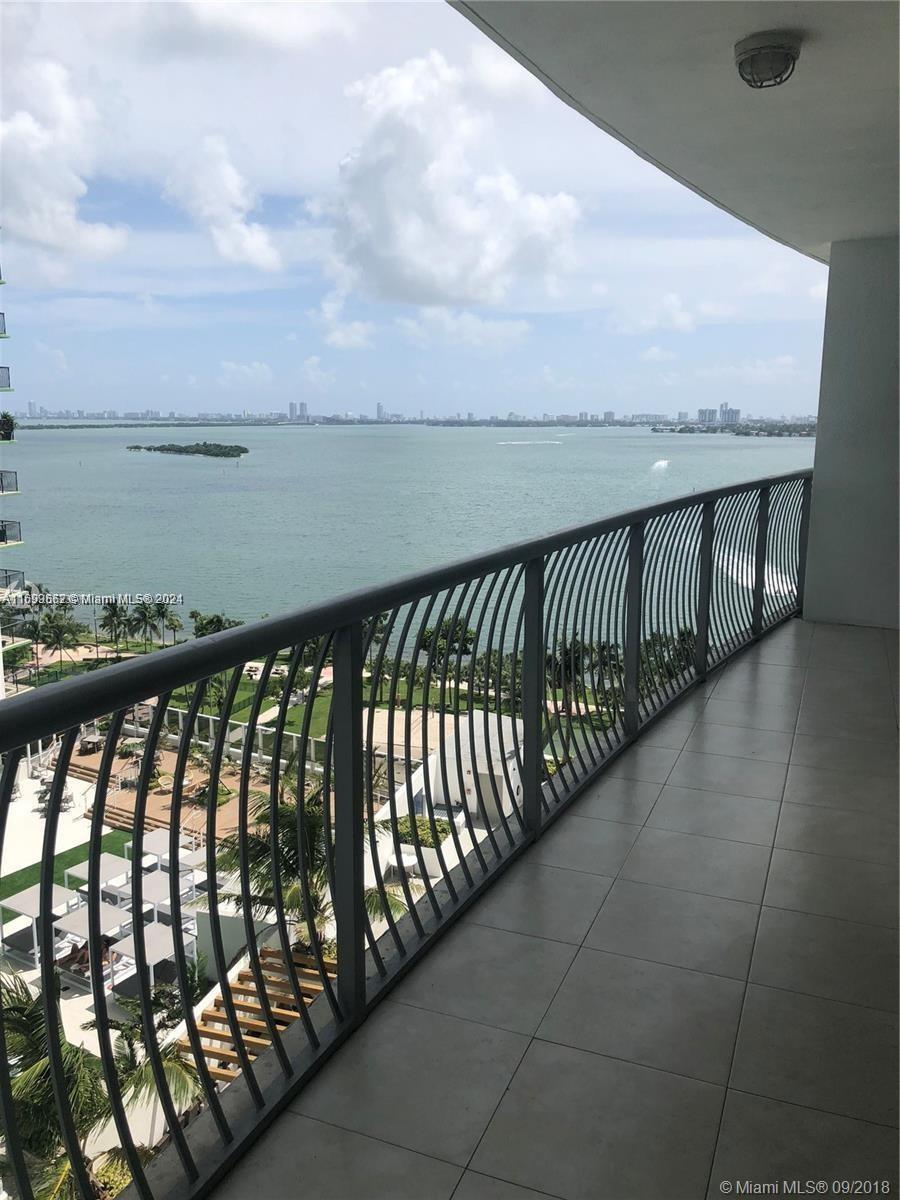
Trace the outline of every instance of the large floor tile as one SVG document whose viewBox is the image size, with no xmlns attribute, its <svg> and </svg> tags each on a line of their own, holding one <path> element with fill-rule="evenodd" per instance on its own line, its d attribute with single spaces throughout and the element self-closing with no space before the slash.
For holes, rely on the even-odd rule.
<svg viewBox="0 0 900 1200">
<path fill-rule="evenodd" d="M 887 819 L 897 818 L 897 781 L 860 771 L 841 771 L 791 764 L 788 771 L 783 800 L 794 803 L 862 812 Z"/>
<path fill-rule="evenodd" d="M 769 848 L 737 842 L 683 834 L 659 829 L 646 828 L 641 833 L 621 872 L 624 879 L 755 903 L 761 902 L 769 854 Z"/>
<path fill-rule="evenodd" d="M 783 848 L 891 864 L 897 861 L 897 823 L 864 813 L 792 803 L 783 803 L 775 844 Z"/>
<path fill-rule="evenodd" d="M 787 768 L 783 764 L 759 761 L 714 754 L 702 754 L 683 750 L 667 781 L 672 785 L 726 793 L 742 796 L 756 796 L 764 799 L 777 800 L 781 798 Z"/>
<path fill-rule="evenodd" d="M 897 930 L 781 909 L 763 907 L 750 973 L 750 979 L 757 983 L 896 1012 L 897 1007 Z"/>
<path fill-rule="evenodd" d="M 575 948 L 562 943 L 464 922 L 448 933 L 413 970 L 393 995 L 397 1001 L 527 1034 L 534 1033 L 575 955 Z"/>
<path fill-rule="evenodd" d="M 895 1125 L 897 1117 L 896 1065 L 897 1053 L 897 1029 L 895 1017 L 876 1010 L 752 984 L 748 987 L 730 1085 L 744 1091 L 877 1123 Z"/>
<path fill-rule="evenodd" d="M 271 1200 L 295 1200 L 300 1194 L 320 1200 L 421 1200 L 450 1200 L 461 1174 L 458 1167 L 288 1111 L 246 1154 L 215 1191 L 216 1200 L 245 1200 L 256 1196 Z"/>
<path fill-rule="evenodd" d="M 571 814 L 583 817 L 597 817 L 609 820 L 640 825 L 645 821 L 658 797 L 663 785 L 657 783 L 649 783 L 631 779 L 609 777 L 605 772 L 599 782 L 593 785 L 572 805 Z"/>
<path fill-rule="evenodd" d="M 464 921 L 580 945 L 613 882 L 611 877 L 556 868 L 527 861 L 519 861 L 472 908 Z"/>
<path fill-rule="evenodd" d="M 811 648 L 808 665 L 812 670 L 828 669 L 882 679 L 886 678 L 889 670 L 888 657 L 881 637 L 875 636 L 866 644 L 830 643 L 815 637 Z M 876 635 L 880 632 L 872 630 Z"/>
<path fill-rule="evenodd" d="M 791 754 L 791 763 L 816 768 L 849 771 L 864 771 L 867 775 L 884 776 L 896 783 L 898 762 L 896 745 L 891 743 L 852 740 L 844 738 L 796 733 Z"/>
<path fill-rule="evenodd" d="M 725 755 L 749 759 L 756 759 L 776 763 L 788 763 L 791 751 L 792 734 L 788 732 L 766 731 L 726 724 L 720 725 L 705 721 L 696 726 L 685 746 L 686 750 L 700 753 Z"/>
<path fill-rule="evenodd" d="M 549 1193 L 535 1191 L 472 1171 L 465 1171 L 453 1196 L 453 1200 L 543 1200 Z"/>
<path fill-rule="evenodd" d="M 670 786 L 665 786 L 647 822 L 649 826 L 693 834 L 771 845 L 774 837 L 778 816 L 779 805 L 778 801 Z"/>
<path fill-rule="evenodd" d="M 866 742 L 872 741 L 896 744 L 898 736 L 896 716 L 892 706 L 887 707 L 880 703 L 864 709 L 857 705 L 817 704 L 813 701 L 801 703 L 796 729 L 799 734 L 852 739 Z"/>
<path fill-rule="evenodd" d="M 541 838 L 527 854 L 527 860 L 553 866 L 605 875 L 615 875 L 628 853 L 639 831 L 638 826 L 597 819 L 580 817 L 567 812 Z"/>
<path fill-rule="evenodd" d="M 790 664 L 774 664 L 762 661 L 746 654 L 742 654 L 724 670 L 720 687 L 739 681 L 749 681 L 756 685 L 768 687 L 782 687 L 788 692 L 802 688 L 805 670 L 805 665 L 797 666 Z"/>
<path fill-rule="evenodd" d="M 604 1196 L 620 1200 L 684 1200 L 704 1194 L 722 1103 L 722 1088 L 561 1046 L 535 1041 L 529 1049 L 474 1158 L 471 1167 L 570 1200 L 596 1200 Z"/>
<path fill-rule="evenodd" d="M 692 720 L 682 719 L 680 712 L 675 716 L 666 718 L 656 723 L 640 735 L 640 745 L 680 750 L 683 748 L 694 727 Z"/>
<path fill-rule="evenodd" d="M 898 872 L 893 866 L 775 848 L 770 866 L 764 901 L 767 906 L 788 909 L 847 920 L 897 928 L 898 922 Z"/>
<path fill-rule="evenodd" d="M 637 957 L 700 971 L 742 979 L 747 976 L 759 909 L 755 904 L 631 882 L 620 878 L 614 885 L 587 936 L 585 945 L 594 949 Z"/>
<path fill-rule="evenodd" d="M 654 783 L 664 783 L 678 756 L 678 750 L 639 743 L 626 751 L 608 769 L 607 774 L 613 777 L 625 778 Z"/>
<path fill-rule="evenodd" d="M 767 704 L 780 708 L 789 708 L 798 709 L 803 691 L 803 672 L 797 672 L 797 679 L 789 684 L 771 681 L 745 674 L 730 678 L 727 674 L 719 681 L 711 696 L 717 700 L 732 700 L 753 701 L 760 704 Z M 760 665 L 760 671 L 764 670 L 764 665 Z"/>
<path fill-rule="evenodd" d="M 766 636 L 759 642 L 747 649 L 741 656 L 740 661 L 791 667 L 806 667 L 811 649 L 811 638 L 780 638 L 777 632 Z"/>
<path fill-rule="evenodd" d="M 527 1045 L 526 1036 L 387 1001 L 383 1003 L 291 1106 L 300 1113 L 463 1166 L 467 1164 Z"/>
<path fill-rule="evenodd" d="M 874 676 L 848 671 L 816 667 L 809 669 L 806 674 L 806 682 L 802 699 L 803 704 L 819 708 L 829 705 L 871 712 L 878 707 L 889 708 L 892 695 L 891 681 L 889 674 Z"/>
<path fill-rule="evenodd" d="M 538 1037 L 716 1083 L 726 1083 L 745 986 L 739 981 L 639 959 L 582 949 L 574 962 L 538 1030 Z"/>
<path fill-rule="evenodd" d="M 786 1180 L 825 1181 L 828 1186 L 851 1180 L 889 1180 L 893 1185 L 889 1194 L 895 1194 L 897 1174 L 896 1133 L 888 1128 L 731 1090 L 727 1094 L 720 1134 L 709 1189 L 709 1200 L 719 1200 L 723 1192 L 719 1184 L 747 1180 L 762 1183 Z"/>
<path fill-rule="evenodd" d="M 698 723 L 705 724 L 729 725 L 766 731 L 789 733 L 793 732 L 797 719 L 797 707 L 784 707 L 748 700 L 726 700 L 713 697 L 707 701 L 705 708 L 697 718 Z"/>
</svg>

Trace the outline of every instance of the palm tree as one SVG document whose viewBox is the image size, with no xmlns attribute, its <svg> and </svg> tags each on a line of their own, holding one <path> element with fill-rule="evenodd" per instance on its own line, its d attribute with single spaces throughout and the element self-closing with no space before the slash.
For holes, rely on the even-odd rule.
<svg viewBox="0 0 900 1200">
<path fill-rule="evenodd" d="M 143 638 L 145 652 L 149 651 L 149 643 L 152 637 L 161 635 L 161 627 L 157 612 L 157 605 L 149 601 L 140 601 L 134 605 L 129 623 L 128 631 Z"/>
<path fill-rule="evenodd" d="M 42 998 L 30 989 L 19 974 L 0 974 L 0 999 L 3 1009 L 12 1080 L 12 1092 L 16 1123 L 24 1152 L 36 1179 L 35 1200 L 78 1200 L 79 1194 L 71 1161 L 65 1149 L 54 1098 Z M 120 1158 L 119 1153 L 109 1151 L 90 1159 L 85 1148 L 91 1134 L 109 1121 L 111 1113 L 99 1059 L 66 1038 L 59 1019 L 64 1084 L 84 1165 L 95 1196 L 104 1197 L 107 1193 L 101 1178 L 103 1167 Z"/>
<path fill-rule="evenodd" d="M 183 621 L 174 613 L 170 612 L 166 617 L 164 622 L 166 630 L 172 633 L 173 637 L 173 645 L 175 645 L 177 633 L 183 629 Z"/>
<path fill-rule="evenodd" d="M 106 636 L 113 640 L 117 657 L 119 650 L 119 640 L 127 633 L 130 622 L 129 605 L 118 601 L 109 601 L 102 606 L 102 614 L 99 626 Z"/>
<path fill-rule="evenodd" d="M 305 799 L 302 828 L 305 875 L 309 896 L 309 908 L 305 905 L 301 883 L 301 863 L 296 800 L 297 757 L 291 754 L 281 775 L 275 828 L 283 911 L 295 923 L 297 943 L 308 948 L 310 925 L 318 946 L 322 948 L 327 940 L 327 931 L 334 919 L 333 902 L 328 880 L 328 853 L 321 787 Z M 251 811 L 250 832 L 246 836 L 251 906 L 255 917 L 264 919 L 276 909 L 272 869 L 273 861 L 270 842 L 271 817 L 269 800 L 267 796 Z M 365 888 L 364 902 L 370 921 L 385 917 L 385 905 L 392 918 L 402 916 L 407 907 L 399 886 L 387 885 L 384 889 L 384 901 L 377 888 Z M 223 874 L 236 878 L 240 872 L 241 855 L 239 836 L 235 833 L 219 842 L 217 864 Z M 241 907 L 241 894 L 226 894 L 224 898 Z"/>
<path fill-rule="evenodd" d="M 43 622 L 40 616 L 31 616 L 22 622 L 20 627 L 22 632 L 32 643 L 32 647 L 38 673 L 41 667 L 40 658 L 40 647 L 43 637 Z"/>
<path fill-rule="evenodd" d="M 55 609 L 44 615 L 42 622 L 42 640 L 47 649 L 59 652 L 59 666 L 61 667 L 64 652 L 75 648 L 79 645 L 80 627 L 70 614 L 60 609 Z"/>
</svg>

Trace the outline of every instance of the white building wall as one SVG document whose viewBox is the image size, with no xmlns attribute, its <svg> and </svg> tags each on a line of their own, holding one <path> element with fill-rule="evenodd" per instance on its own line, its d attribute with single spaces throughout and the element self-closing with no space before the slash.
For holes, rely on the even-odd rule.
<svg viewBox="0 0 900 1200">
<path fill-rule="evenodd" d="M 842 242 L 832 245 L 827 301 L 804 609 L 808 620 L 896 628 L 898 624 L 898 239 L 884 238 Z"/>
</svg>

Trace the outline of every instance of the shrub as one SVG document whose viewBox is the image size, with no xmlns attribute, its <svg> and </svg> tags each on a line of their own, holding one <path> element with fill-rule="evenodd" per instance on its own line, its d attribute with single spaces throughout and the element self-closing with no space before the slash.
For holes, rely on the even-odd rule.
<svg viewBox="0 0 900 1200">
<path fill-rule="evenodd" d="M 451 833 L 451 827 L 448 821 L 440 818 L 435 818 L 435 826 L 438 836 L 438 844 L 434 840 L 430 821 L 425 816 L 416 816 L 416 829 L 420 846 L 428 848 L 434 848 L 445 840 Z M 412 844 L 412 837 L 411 822 L 409 816 L 405 816 L 398 819 L 397 828 L 400 841 L 406 844 Z"/>
</svg>

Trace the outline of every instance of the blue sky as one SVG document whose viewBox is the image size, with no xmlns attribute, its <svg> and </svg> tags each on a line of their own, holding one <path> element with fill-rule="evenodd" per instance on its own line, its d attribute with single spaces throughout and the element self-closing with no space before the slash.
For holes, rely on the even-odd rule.
<svg viewBox="0 0 900 1200">
<path fill-rule="evenodd" d="M 808 413 L 816 409 L 827 270 L 760 235 L 689 192 L 573 113 L 445 4 L 68 4 L 4 7 L 3 288 L 17 409 L 30 401 L 49 407 L 271 412 L 303 399 L 313 411 L 374 413 L 376 404 L 413 414 L 603 411 L 676 413 L 726 401 L 754 414 Z"/>
</svg>

